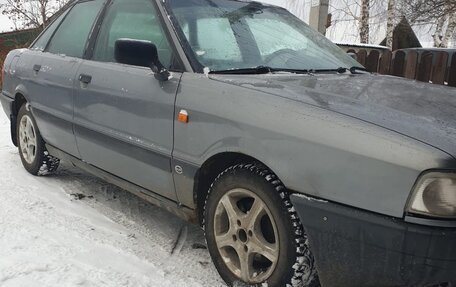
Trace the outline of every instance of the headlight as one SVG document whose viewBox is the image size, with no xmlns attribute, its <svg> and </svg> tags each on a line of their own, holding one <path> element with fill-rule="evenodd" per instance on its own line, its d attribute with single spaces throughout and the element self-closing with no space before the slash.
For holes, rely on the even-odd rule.
<svg viewBox="0 0 456 287">
<path fill-rule="evenodd" d="M 432 172 L 423 175 L 419 180 L 409 202 L 407 210 L 410 213 L 418 214 L 435 217 L 448 218 L 456 218 L 456 173 L 443 173 Z"/>
</svg>

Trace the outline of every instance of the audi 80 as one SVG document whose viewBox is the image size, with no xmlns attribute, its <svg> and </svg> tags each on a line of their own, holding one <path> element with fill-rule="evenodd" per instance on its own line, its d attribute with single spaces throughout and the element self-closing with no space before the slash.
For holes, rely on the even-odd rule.
<svg viewBox="0 0 456 287">
<path fill-rule="evenodd" d="M 203 227 L 211 257 L 222 278 L 228 285 L 281 286 L 428 286 L 456 283 L 456 94 L 453 88 L 371 74 L 331 42 L 284 9 L 256 2 L 233 0 L 86 0 L 72 2 L 47 28 L 29 48 L 10 51 L 3 66 L 2 105 L 11 122 L 11 136 L 26 170 L 33 175 L 44 175 L 55 172 L 61 159 L 102 178 Z"/>
</svg>

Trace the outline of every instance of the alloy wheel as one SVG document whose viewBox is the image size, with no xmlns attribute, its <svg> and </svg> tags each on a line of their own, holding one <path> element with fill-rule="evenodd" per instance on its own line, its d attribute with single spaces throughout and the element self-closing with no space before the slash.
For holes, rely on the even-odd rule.
<svg viewBox="0 0 456 287">
<path fill-rule="evenodd" d="M 279 241 L 276 223 L 273 218 L 270 211 L 264 202 L 256 195 L 252 192 L 246 189 L 238 188 L 228 192 L 223 196 L 219 202 L 216 210 L 214 223 L 215 237 L 218 250 L 224 262 L 230 271 L 244 282 L 254 284 L 263 282 L 269 278 L 275 269 L 279 256 Z"/>
<path fill-rule="evenodd" d="M 24 159 L 28 164 L 32 164 L 36 158 L 37 148 L 37 138 L 34 125 L 31 119 L 28 115 L 24 115 L 21 119 L 19 129 L 20 152 L 21 152 Z"/>
</svg>

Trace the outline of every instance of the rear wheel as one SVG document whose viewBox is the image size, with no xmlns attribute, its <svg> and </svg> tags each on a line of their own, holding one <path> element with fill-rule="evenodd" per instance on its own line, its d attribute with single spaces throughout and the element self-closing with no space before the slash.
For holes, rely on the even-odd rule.
<svg viewBox="0 0 456 287">
<path fill-rule="evenodd" d="M 231 286 L 241 283 L 257 286 L 267 282 L 269 287 L 296 286 L 316 286 L 318 281 L 313 260 L 302 225 L 290 202 L 288 193 L 279 179 L 270 171 L 260 165 L 250 164 L 241 164 L 229 168 L 219 175 L 210 188 L 205 207 L 204 226 L 209 250 L 215 265 L 223 279 Z"/>
<path fill-rule="evenodd" d="M 23 166 L 30 173 L 34 175 L 45 175 L 53 172 L 59 167 L 59 159 L 51 156 L 46 149 L 44 140 L 42 138 L 35 121 L 28 107 L 28 104 L 24 104 L 20 109 L 18 114 L 16 127 L 17 129 L 17 139 L 19 152 Z"/>
</svg>

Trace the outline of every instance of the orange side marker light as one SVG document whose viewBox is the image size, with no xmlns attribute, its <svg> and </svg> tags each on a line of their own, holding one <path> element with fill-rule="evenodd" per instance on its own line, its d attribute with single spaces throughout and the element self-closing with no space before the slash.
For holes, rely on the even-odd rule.
<svg viewBox="0 0 456 287">
<path fill-rule="evenodd" d="M 178 117 L 178 121 L 184 123 L 188 123 L 189 121 L 189 116 L 187 111 L 185 110 L 181 110 L 179 113 Z"/>
</svg>

